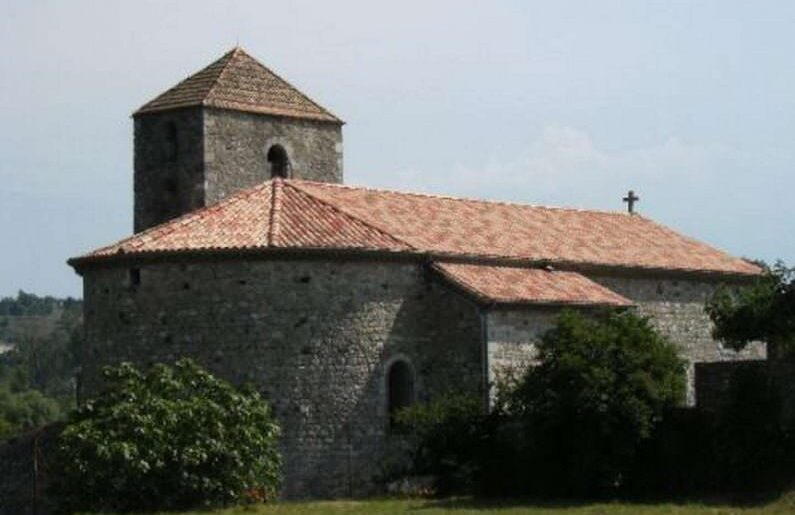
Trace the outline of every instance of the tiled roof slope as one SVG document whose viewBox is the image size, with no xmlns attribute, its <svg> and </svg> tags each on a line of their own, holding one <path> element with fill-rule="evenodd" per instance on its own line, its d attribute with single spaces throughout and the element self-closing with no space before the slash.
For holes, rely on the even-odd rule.
<svg viewBox="0 0 795 515">
<path fill-rule="evenodd" d="M 437 257 L 460 257 L 580 265 L 753 275 L 761 272 L 756 266 L 675 232 L 642 216 L 619 213 L 541 207 L 378 190 L 304 181 L 275 179 L 226 199 L 219 203 L 158 226 L 76 260 L 89 259 L 118 253 L 163 252 L 218 249 L 286 248 L 363 249 L 431 254 Z"/>
<path fill-rule="evenodd" d="M 761 270 L 752 264 L 678 233 L 645 217 L 636 214 L 544 207 L 380 190 L 312 182 L 300 182 L 296 186 L 318 198 L 425 252 L 447 255 L 459 255 L 635 268 L 711 272 L 737 274 L 758 274 Z"/>
<path fill-rule="evenodd" d="M 136 111 L 135 115 L 185 107 L 204 106 L 257 113 L 342 123 L 337 117 L 313 101 L 240 48 L 236 47 L 211 64 L 150 101 Z"/>
<path fill-rule="evenodd" d="M 216 204 L 190 213 L 132 236 L 115 244 L 94 251 L 84 258 L 99 258 L 112 255 L 141 253 L 282 248 L 342 249 L 362 249 L 396 251 L 411 250 L 407 245 L 380 231 L 308 195 L 293 185 L 291 181 L 276 179 L 236 194 Z"/>
<path fill-rule="evenodd" d="M 546 304 L 624 306 L 632 305 L 631 301 L 575 272 L 557 271 L 548 271 L 543 269 L 469 264 L 434 263 L 433 267 L 454 284 L 483 301 L 504 304 Z"/>
</svg>

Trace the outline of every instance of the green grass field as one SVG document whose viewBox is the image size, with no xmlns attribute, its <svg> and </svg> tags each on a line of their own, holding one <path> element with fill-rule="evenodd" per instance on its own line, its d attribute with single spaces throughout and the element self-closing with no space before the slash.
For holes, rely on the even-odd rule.
<svg viewBox="0 0 795 515">
<path fill-rule="evenodd" d="M 422 499 L 406 500 L 385 499 L 381 500 L 308 502 L 287 502 L 268 505 L 241 507 L 211 512 L 192 512 L 186 515 L 274 515 L 353 514 L 357 515 L 408 514 L 422 515 L 426 514 L 483 515 L 495 514 L 504 515 L 652 515 L 662 514 L 691 515 L 757 514 L 762 515 L 795 514 L 795 493 L 790 493 L 777 500 L 757 505 L 734 505 L 727 503 L 648 503 L 599 503 L 583 504 L 569 503 L 499 502 L 473 501 L 465 499 L 441 500 L 426 500 Z"/>
</svg>

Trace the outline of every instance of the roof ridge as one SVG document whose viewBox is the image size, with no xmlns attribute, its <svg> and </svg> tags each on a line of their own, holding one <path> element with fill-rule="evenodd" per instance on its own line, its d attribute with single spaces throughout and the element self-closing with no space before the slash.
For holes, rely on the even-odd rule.
<svg viewBox="0 0 795 515">
<path fill-rule="evenodd" d="M 213 92 L 216 88 L 221 78 L 228 69 L 230 64 L 237 53 L 243 49 L 239 46 L 235 46 L 234 48 L 222 56 L 220 60 L 227 58 L 226 62 L 222 66 L 220 71 L 215 77 L 211 86 L 206 93 L 203 98 L 201 103 L 203 106 L 206 105 L 208 100 L 211 96 Z"/>
<path fill-rule="evenodd" d="M 269 222 L 268 226 L 267 245 L 269 247 L 275 247 L 277 238 L 280 236 L 280 223 L 281 207 L 282 185 L 281 179 L 277 178 L 269 181 L 272 190 L 271 195 L 271 201 Z"/>
<path fill-rule="evenodd" d="M 484 204 L 501 205 L 512 207 L 521 207 L 539 209 L 544 209 L 554 211 L 564 211 L 601 214 L 626 217 L 630 215 L 622 211 L 604 210 L 572 207 L 554 206 L 526 203 L 515 201 L 491 200 L 431 193 L 405 191 L 399 190 L 366 186 L 361 186 L 314 181 L 290 179 L 293 182 L 314 184 L 323 187 L 327 187 L 343 189 L 369 191 L 377 193 L 383 193 L 435 199 L 451 200 L 461 202 L 472 202 Z M 635 213 L 630 216 L 650 220 L 646 217 Z"/>
<path fill-rule="evenodd" d="M 199 70 L 189 74 L 173 86 L 152 98 L 134 111 L 133 116 L 142 113 L 148 112 L 148 106 L 170 92 L 176 90 L 188 81 L 214 65 L 226 59 L 234 53 L 236 49 L 234 49 L 227 52 L 219 58 Z M 221 68 L 221 71 L 212 79 L 212 86 L 202 95 L 202 99 L 199 105 L 204 105 L 204 102 L 209 94 L 217 83 L 221 73 L 225 70 L 228 64 L 228 60 Z"/>
<path fill-rule="evenodd" d="M 251 60 L 288 86 L 307 101 L 324 113 L 329 115 L 337 121 L 342 122 L 340 118 L 326 108 L 317 103 L 289 81 L 281 76 L 259 60 L 247 52 L 241 47 L 237 46 L 235 50 L 239 50 L 244 55 L 251 59 Z"/>
<path fill-rule="evenodd" d="M 411 250 L 418 251 L 417 247 L 401 238 L 397 237 L 390 232 L 364 219 L 359 216 L 344 209 L 315 194 L 299 187 L 300 182 L 311 182 L 305 181 L 285 180 L 285 184 L 319 202 L 337 212 L 364 225 L 369 228 L 407 247 Z"/>
</svg>

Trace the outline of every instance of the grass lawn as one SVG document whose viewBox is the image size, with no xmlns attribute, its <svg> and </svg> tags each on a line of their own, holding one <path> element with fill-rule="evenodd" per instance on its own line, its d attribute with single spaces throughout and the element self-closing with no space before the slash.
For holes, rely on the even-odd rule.
<svg viewBox="0 0 795 515">
<path fill-rule="evenodd" d="M 631 515 L 674 514 L 679 515 L 758 514 L 762 515 L 783 514 L 795 514 L 795 491 L 777 500 L 757 505 L 742 505 L 698 503 L 671 503 L 653 504 L 616 502 L 612 503 L 574 504 L 555 503 L 471 501 L 466 499 L 440 500 L 426 500 L 422 499 L 406 500 L 385 499 L 381 500 L 307 502 L 288 502 L 252 507 L 242 507 L 212 512 L 212 515 L 288 515 L 341 514 L 372 515 L 391 514 L 423 514 L 486 515 L 492 514 L 509 515 Z M 186 515 L 208 515 L 208 512 L 194 512 Z"/>
</svg>

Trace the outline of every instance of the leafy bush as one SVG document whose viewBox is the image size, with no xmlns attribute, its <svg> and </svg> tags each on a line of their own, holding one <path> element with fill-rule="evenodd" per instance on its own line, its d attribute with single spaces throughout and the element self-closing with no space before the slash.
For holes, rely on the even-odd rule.
<svg viewBox="0 0 795 515">
<path fill-rule="evenodd" d="M 795 358 L 795 269 L 788 268 L 781 262 L 771 268 L 766 268 L 766 273 L 754 283 L 736 291 L 724 287 L 719 289 L 707 304 L 706 309 L 714 324 L 714 336 L 730 347 L 737 350 L 741 349 L 751 342 L 758 340 L 768 343 L 770 354 L 775 357 L 784 357 Z"/>
<path fill-rule="evenodd" d="M 441 493 L 466 491 L 491 495 L 539 495 L 578 496 L 617 492 L 626 483 L 641 445 L 647 443 L 667 412 L 683 400 L 685 385 L 684 367 L 674 348 L 652 328 L 648 320 L 631 313 L 611 313 L 603 317 L 587 318 L 575 312 L 563 312 L 556 327 L 546 333 L 538 345 L 538 363 L 500 389 L 496 411 L 484 415 L 481 399 L 447 397 L 432 403 L 408 408 L 399 415 L 399 420 L 409 427 L 415 443 L 415 473 L 437 475 Z"/>
<path fill-rule="evenodd" d="M 56 401 L 35 390 L 29 390 L 15 391 L 6 384 L 0 383 L 0 440 L 10 437 L 60 418 L 61 414 L 61 409 Z"/>
<path fill-rule="evenodd" d="M 266 402 L 254 391 L 239 391 L 205 371 L 189 360 L 181 360 L 173 366 L 157 365 L 145 373 L 128 364 L 104 370 L 106 389 L 94 400 L 88 402 L 71 416 L 60 438 L 58 453 L 61 473 L 54 490 L 65 511 L 118 511 L 180 509 L 201 505 L 227 504 L 248 499 L 270 498 L 275 494 L 280 480 L 281 459 L 277 447 L 278 427 Z"/>
<path fill-rule="evenodd" d="M 472 487 L 480 469 L 481 455 L 488 441 L 485 409 L 481 398 L 463 395 L 448 395 L 427 404 L 418 404 L 402 409 L 397 416 L 397 423 L 402 428 L 411 444 L 413 472 L 418 475 L 435 475 L 437 492 L 444 494 L 467 491 Z"/>
<path fill-rule="evenodd" d="M 631 313 L 612 313 L 600 318 L 587 318 L 575 312 L 564 312 L 558 319 L 557 326 L 546 333 L 538 347 L 538 365 L 530 368 L 508 404 L 524 420 L 526 453 L 525 460 L 532 467 L 527 478 L 527 488 L 540 494 L 573 495 L 593 495 L 614 491 L 624 483 L 640 444 L 649 437 L 667 409 L 682 402 L 685 386 L 684 367 L 673 346 L 655 331 L 647 319 Z"/>
</svg>

